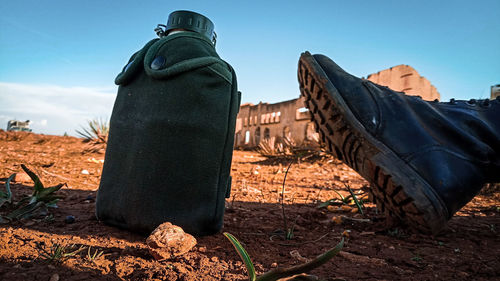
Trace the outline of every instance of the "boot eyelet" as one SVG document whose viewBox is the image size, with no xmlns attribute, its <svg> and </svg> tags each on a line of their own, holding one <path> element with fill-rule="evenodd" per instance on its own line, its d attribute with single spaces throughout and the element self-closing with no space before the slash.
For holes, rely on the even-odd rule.
<svg viewBox="0 0 500 281">
<path fill-rule="evenodd" d="M 465 103 L 470 106 L 475 106 L 477 101 L 475 99 L 471 99 Z"/>
<path fill-rule="evenodd" d="M 489 99 L 486 99 L 482 101 L 481 106 L 484 107 L 490 107 L 491 105 L 491 103 Z"/>
</svg>

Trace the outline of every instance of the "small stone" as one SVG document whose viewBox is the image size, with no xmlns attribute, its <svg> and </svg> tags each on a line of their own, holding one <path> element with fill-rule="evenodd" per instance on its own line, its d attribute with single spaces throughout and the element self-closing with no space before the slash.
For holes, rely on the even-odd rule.
<svg viewBox="0 0 500 281">
<path fill-rule="evenodd" d="M 89 175 L 90 174 L 88 170 L 85 169 L 81 171 L 81 174 L 85 175 Z"/>
<path fill-rule="evenodd" d="M 30 177 L 24 172 L 19 172 L 21 173 L 16 173 L 16 174 L 12 181 L 15 182 L 28 182 L 32 181 Z"/>
<path fill-rule="evenodd" d="M 328 205 L 327 208 L 327 210 L 333 212 L 338 210 L 339 209 L 331 205 Z"/>
<path fill-rule="evenodd" d="M 31 220 L 29 221 L 25 223 L 24 222 L 24 226 L 31 226 L 35 224 L 35 221 Z"/>
<path fill-rule="evenodd" d="M 342 211 L 344 211 L 348 212 L 352 211 L 353 207 L 352 209 L 351 207 L 346 205 L 342 205 L 341 207 Z"/>
<path fill-rule="evenodd" d="M 60 279 L 59 275 L 56 273 L 51 276 L 49 281 L 59 281 Z"/>
<path fill-rule="evenodd" d="M 343 220 L 341 216 L 336 216 L 332 217 L 332 222 L 334 222 L 336 224 L 342 224 Z"/>
<path fill-rule="evenodd" d="M 67 215 L 69 216 L 66 216 L 65 221 L 65 223 L 70 224 L 74 223 L 75 221 L 75 217 L 71 215 Z"/>
<path fill-rule="evenodd" d="M 169 222 L 165 222 L 156 228 L 146 240 L 146 243 L 150 252 L 156 260 L 161 260 L 168 259 L 185 254 L 195 246 L 197 242 L 193 236 L 187 233 L 185 233 L 181 227 L 174 225 Z"/>
<path fill-rule="evenodd" d="M 218 257 L 214 256 L 211 258 L 212 263 L 213 262 L 218 262 L 219 261 Z"/>
<path fill-rule="evenodd" d="M 270 267 L 273 268 L 277 268 L 278 266 L 279 265 L 275 262 L 273 262 Z"/>
<path fill-rule="evenodd" d="M 199 252 L 204 253 L 207 251 L 206 247 L 201 247 L 197 250 L 199 250 Z"/>
</svg>

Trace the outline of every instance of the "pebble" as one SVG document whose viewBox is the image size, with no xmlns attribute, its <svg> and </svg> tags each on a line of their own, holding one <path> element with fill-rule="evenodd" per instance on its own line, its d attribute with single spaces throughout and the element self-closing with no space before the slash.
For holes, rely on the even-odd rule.
<svg viewBox="0 0 500 281">
<path fill-rule="evenodd" d="M 81 174 L 85 175 L 89 175 L 90 174 L 88 170 L 85 169 L 81 171 Z"/>
<path fill-rule="evenodd" d="M 56 273 L 51 276 L 49 281 L 59 281 L 60 279 L 59 275 Z"/>
<path fill-rule="evenodd" d="M 151 254 L 157 260 L 163 260 L 182 255 L 188 252 L 196 245 L 197 241 L 192 235 L 185 233 L 181 227 L 174 225 L 169 222 L 165 222 L 156 228 L 146 240 L 146 243 Z"/>
<path fill-rule="evenodd" d="M 32 181 L 30 177 L 24 172 L 19 172 L 21 173 L 16 173 L 16 174 L 12 181 L 15 182 L 28 182 Z"/>
<path fill-rule="evenodd" d="M 64 221 L 66 222 L 64 223 L 71 224 L 75 222 L 75 217 L 71 215 L 69 215 L 67 216 L 66 217 Z"/>
</svg>

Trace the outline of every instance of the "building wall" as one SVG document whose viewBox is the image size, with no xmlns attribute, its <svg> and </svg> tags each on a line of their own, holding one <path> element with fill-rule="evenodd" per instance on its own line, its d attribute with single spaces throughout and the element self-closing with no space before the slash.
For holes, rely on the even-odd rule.
<svg viewBox="0 0 500 281">
<path fill-rule="evenodd" d="M 431 101 L 436 99 L 440 100 L 440 95 L 435 87 L 424 77 L 419 75 L 419 74 L 415 69 L 408 65 L 399 65 L 380 71 L 376 73 L 368 75 L 367 79 L 380 85 L 386 86 L 396 91 L 404 92 L 408 95 L 421 96 L 422 99 Z"/>
<path fill-rule="evenodd" d="M 490 98 L 493 99 L 494 99 L 500 96 L 500 84 L 495 85 L 491 86 L 491 94 Z"/>
<path fill-rule="evenodd" d="M 304 145 L 310 142 L 317 137 L 313 124 L 310 120 L 310 113 L 305 107 L 303 99 L 301 98 L 273 104 L 259 102 L 257 105 L 249 104 L 245 104 L 241 105 L 236 124 L 235 147 L 257 147 L 261 140 L 272 137 L 279 138 L 287 137 L 292 139 L 298 145 Z"/>
</svg>

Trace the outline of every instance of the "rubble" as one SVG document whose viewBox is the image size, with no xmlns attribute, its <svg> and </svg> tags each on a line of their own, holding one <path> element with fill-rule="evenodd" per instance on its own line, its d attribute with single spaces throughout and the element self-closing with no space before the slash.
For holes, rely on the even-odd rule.
<svg viewBox="0 0 500 281">
<path fill-rule="evenodd" d="M 197 242 L 193 236 L 187 233 L 185 233 L 181 227 L 174 225 L 169 222 L 165 222 L 156 228 L 147 239 L 146 243 L 150 252 L 156 260 L 161 260 L 168 259 L 185 254 L 195 246 Z"/>
</svg>

